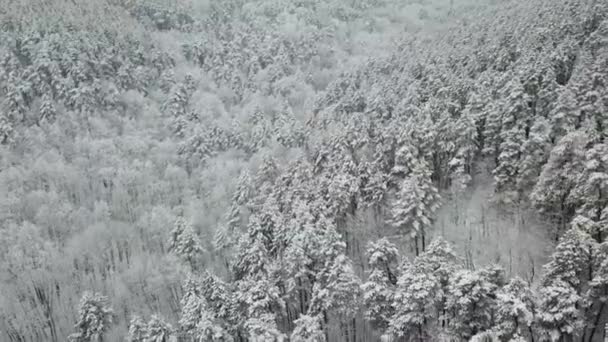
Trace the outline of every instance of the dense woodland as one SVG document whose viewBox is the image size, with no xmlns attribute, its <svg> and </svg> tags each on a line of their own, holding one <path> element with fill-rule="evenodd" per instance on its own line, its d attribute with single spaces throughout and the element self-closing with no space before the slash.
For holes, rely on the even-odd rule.
<svg viewBox="0 0 608 342">
<path fill-rule="evenodd" d="M 0 340 L 10 342 L 51 341 L 103 342 L 234 341 L 350 342 L 381 341 L 540 341 L 603 342 L 608 315 L 608 3 L 604 0 L 327 0 L 106 0 L 102 1 L 4 0 L 0 7 Z M 508 214 L 528 207 L 545 224 L 532 226 L 531 219 L 521 219 L 551 246 L 537 275 L 513 270 L 504 260 L 479 260 L 470 251 L 491 246 L 456 246 L 435 224 L 442 209 L 464 197 L 481 184 L 490 189 L 492 207 Z M 515 239 L 514 243 L 540 249 L 537 243 Z M 517 228 L 500 227 L 505 237 Z M 451 235 L 467 235 L 452 228 Z"/>
</svg>

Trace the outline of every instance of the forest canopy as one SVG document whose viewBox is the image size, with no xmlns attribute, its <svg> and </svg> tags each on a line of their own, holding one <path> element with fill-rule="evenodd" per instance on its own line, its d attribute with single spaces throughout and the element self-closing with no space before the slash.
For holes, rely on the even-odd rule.
<svg viewBox="0 0 608 342">
<path fill-rule="evenodd" d="M 105 0 L 99 1 L 7 0 L 0 7 L 0 341 L 52 341 L 105 342 L 245 341 L 538 341 L 593 342 L 605 339 L 608 307 L 608 4 L 602 0 L 328 0 Z"/>
</svg>

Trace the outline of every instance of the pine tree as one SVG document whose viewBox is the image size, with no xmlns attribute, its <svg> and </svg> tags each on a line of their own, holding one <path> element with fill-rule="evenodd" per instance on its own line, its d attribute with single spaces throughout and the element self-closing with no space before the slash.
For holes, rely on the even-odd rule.
<svg viewBox="0 0 608 342">
<path fill-rule="evenodd" d="M 388 186 L 388 176 L 380 169 L 376 163 L 371 163 L 368 162 L 359 164 L 360 185 L 360 199 L 364 207 L 373 207 L 377 212 L 380 211 L 385 200 Z"/>
<path fill-rule="evenodd" d="M 577 129 L 581 123 L 579 107 L 574 93 L 570 87 L 562 87 L 558 89 L 557 103 L 550 115 L 551 126 L 552 128 L 551 137 L 552 141 L 557 141 L 569 133 Z"/>
<path fill-rule="evenodd" d="M 75 326 L 77 332 L 69 336 L 69 341 L 80 342 L 99 342 L 103 341 L 104 335 L 112 326 L 114 319 L 114 314 L 109 302 L 108 298 L 98 293 L 85 292 L 82 297 L 79 304 L 78 321 Z"/>
<path fill-rule="evenodd" d="M 358 309 L 360 297 L 360 280 L 355 273 L 352 266 L 352 262 L 344 254 L 340 253 L 332 260 L 325 260 L 323 269 L 320 270 L 317 276 L 318 280 L 313 286 L 311 304 L 311 312 L 316 314 L 333 311 L 350 318 L 354 316 Z"/>
<path fill-rule="evenodd" d="M 40 115 L 38 121 L 41 122 L 43 121 L 52 122 L 55 120 L 56 114 L 56 110 L 52 99 L 48 94 L 44 94 L 42 98 L 42 100 L 40 108 Z"/>
<path fill-rule="evenodd" d="M 539 208 L 541 212 L 548 216 L 556 219 L 558 228 L 555 234 L 556 240 L 569 222 L 578 204 L 578 199 L 572 196 L 572 192 L 579 181 L 578 177 L 584 173 L 585 147 L 587 143 L 587 137 L 583 132 L 577 131 L 564 136 L 552 150 L 548 159 L 530 196 L 533 203 Z"/>
<path fill-rule="evenodd" d="M 516 181 L 516 189 L 518 193 L 518 199 L 525 199 L 534 187 L 537 182 L 543 166 L 546 162 L 548 158 L 550 149 L 550 126 L 545 117 L 537 116 L 530 130 L 529 139 L 522 145 L 522 156 Z"/>
<path fill-rule="evenodd" d="M 13 134 L 13 126 L 10 120 L 4 114 L 0 114 L 0 144 L 4 144 L 8 143 L 12 140 Z"/>
<path fill-rule="evenodd" d="M 581 332 L 583 327 L 583 320 L 588 307 L 591 303 L 584 301 L 583 292 L 587 287 L 594 273 L 594 240 L 586 233 L 574 227 L 565 233 L 556 248 L 549 263 L 545 265 L 545 272 L 540 290 L 540 301 L 538 305 L 538 323 L 543 333 L 553 339 L 563 338 L 565 339 L 572 338 Z"/>
<path fill-rule="evenodd" d="M 370 267 L 369 275 L 367 281 L 362 285 L 363 303 L 366 309 L 365 313 L 368 320 L 374 323 L 377 327 L 384 328 L 388 325 L 389 318 L 393 315 L 393 309 L 392 304 L 394 300 L 395 288 L 397 281 L 396 265 L 399 257 L 398 251 L 395 245 L 389 242 L 385 237 L 375 242 L 370 242 L 367 251 L 368 263 Z"/>
<path fill-rule="evenodd" d="M 504 279 L 504 271 L 499 268 L 487 268 L 475 272 L 464 270 L 456 272 L 449 286 L 449 292 L 446 305 L 447 309 L 453 316 L 450 324 L 450 328 L 456 335 L 469 338 L 480 332 L 486 331 L 493 327 L 495 323 L 496 304 L 496 293 L 499 287 L 503 285 Z"/>
<path fill-rule="evenodd" d="M 223 315 L 221 307 L 215 306 L 211 306 L 205 297 L 205 292 L 213 292 L 211 288 L 204 289 L 203 286 L 210 284 L 205 281 L 199 281 L 191 276 L 186 279 L 183 286 L 184 294 L 180 302 L 182 310 L 179 322 L 181 328 L 187 335 L 192 337 L 197 341 L 232 341 L 232 337 L 224 327 L 219 316 Z M 227 300 L 220 305 L 229 305 L 229 300 Z"/>
<path fill-rule="evenodd" d="M 586 318 L 587 325 L 591 330 L 589 334 L 589 338 L 592 339 L 596 336 L 596 333 L 602 332 L 601 321 L 606 310 L 606 306 L 608 299 L 608 244 L 604 243 L 594 248 L 594 259 L 593 278 L 589 284 L 589 288 L 584 295 L 585 302 L 587 303 L 589 309 L 587 312 Z"/>
<path fill-rule="evenodd" d="M 528 133 L 531 125 L 528 122 L 533 119 L 527 104 L 528 100 L 528 96 L 519 80 L 513 80 L 505 86 L 506 95 L 501 104 L 502 116 L 499 151 L 496 167 L 493 172 L 496 184 L 496 190 L 505 194 L 505 200 L 510 202 L 517 198 L 517 194 L 513 192 L 519 171 L 519 165 L 522 154 L 522 147 L 527 138 Z"/>
<path fill-rule="evenodd" d="M 450 178 L 454 189 L 461 191 L 467 187 L 471 181 L 471 172 L 473 161 L 477 151 L 476 140 L 476 133 L 475 118 L 471 113 L 464 112 L 451 126 L 452 133 L 450 133 L 450 138 L 455 140 L 456 151 L 454 157 L 447 163 L 450 170 Z M 452 138 L 453 135 L 457 138 Z"/>
<path fill-rule="evenodd" d="M 422 240 L 422 252 L 426 247 L 426 232 L 431 225 L 434 213 L 438 209 L 440 197 L 430 178 L 430 173 L 424 165 L 417 165 L 410 175 L 401 183 L 399 191 L 395 200 L 391 205 L 389 223 L 398 230 L 399 233 L 414 239 L 416 250 L 416 256 L 421 252 L 417 241 Z"/>
<path fill-rule="evenodd" d="M 411 341 L 425 341 L 429 338 L 427 325 L 432 323 L 434 318 L 439 314 L 436 312 L 437 302 L 442 295 L 439 281 L 434 275 L 421 269 L 417 270 L 414 268 L 409 270 L 405 270 L 399 279 L 398 288 L 396 292 L 394 305 L 395 307 L 395 313 L 390 322 L 389 331 L 394 335 L 401 337 L 407 337 Z"/>
<path fill-rule="evenodd" d="M 564 234 L 551 257 L 551 260 L 544 267 L 543 284 L 546 286 L 558 281 L 571 286 L 577 294 L 581 290 L 583 285 L 588 281 L 588 272 L 592 262 L 590 253 L 590 249 L 592 241 L 589 235 L 575 228 L 569 230 Z"/>
<path fill-rule="evenodd" d="M 171 324 L 167 323 L 164 318 L 158 315 L 152 315 L 146 326 L 146 342 L 169 342 L 173 331 Z"/>
<path fill-rule="evenodd" d="M 290 341 L 295 342 L 326 342 L 326 338 L 322 326 L 322 318 L 318 316 L 301 315 L 298 319 L 294 321 L 295 327 L 292 332 L 290 337 Z"/>
<path fill-rule="evenodd" d="M 192 270 L 197 269 L 200 256 L 205 252 L 202 247 L 198 236 L 194 231 L 193 226 L 181 217 L 176 220 L 176 221 L 172 230 L 169 245 L 170 250 L 188 265 Z"/>
<path fill-rule="evenodd" d="M 577 211 L 579 215 L 591 221 L 587 231 L 591 235 L 600 243 L 603 242 L 606 232 L 604 227 L 608 222 L 608 145 L 604 144 L 596 144 L 586 152 L 586 160 L 584 168 L 584 173 L 573 189 L 573 197 L 579 199 L 580 206 Z"/>
<path fill-rule="evenodd" d="M 129 331 L 128 342 L 146 342 L 147 332 L 147 328 L 146 324 L 140 316 L 133 316 L 130 321 L 129 326 Z"/>
<path fill-rule="evenodd" d="M 173 133 L 178 137 L 185 137 L 186 131 L 190 123 L 188 112 L 188 104 L 191 94 L 187 83 L 180 83 L 173 87 L 172 93 L 168 101 L 165 105 L 165 109 L 168 113 L 171 120 L 171 128 Z"/>
<path fill-rule="evenodd" d="M 519 277 L 515 277 L 509 281 L 509 283 L 499 290 L 497 294 L 497 308 L 496 315 L 497 327 L 494 329 L 501 338 L 507 340 L 512 340 L 517 337 L 521 339 L 525 336 L 529 338 L 534 336 L 532 327 L 535 321 L 536 304 L 534 294 L 526 282 Z"/>
<path fill-rule="evenodd" d="M 550 285 L 541 287 L 539 293 L 540 301 L 538 305 L 538 310 L 537 319 L 541 332 L 552 341 L 565 340 L 573 338 L 576 334 L 580 333 L 582 326 L 580 307 L 582 303 L 582 298 L 578 295 L 573 287 L 561 280 L 557 280 Z"/>
</svg>

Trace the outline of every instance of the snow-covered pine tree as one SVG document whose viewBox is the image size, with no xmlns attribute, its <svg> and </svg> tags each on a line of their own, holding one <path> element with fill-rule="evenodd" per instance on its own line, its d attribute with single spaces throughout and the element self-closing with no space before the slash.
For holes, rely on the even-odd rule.
<svg viewBox="0 0 608 342">
<path fill-rule="evenodd" d="M 542 213 L 555 221 L 556 225 L 555 238 L 558 239 L 560 234 L 564 230 L 574 214 L 579 200 L 573 197 L 572 193 L 575 187 L 579 182 L 579 177 L 584 174 L 585 152 L 585 147 L 588 142 L 588 137 L 584 132 L 576 131 L 564 136 L 551 151 L 548 161 L 544 166 L 536 184 L 530 196 L 533 203 Z"/>
<path fill-rule="evenodd" d="M 429 334 L 429 326 L 436 323 L 435 319 L 439 314 L 436 310 L 437 304 L 442 296 L 440 284 L 439 280 L 430 272 L 426 272 L 423 268 L 417 270 L 415 266 L 410 269 L 405 269 L 399 278 L 398 285 L 395 295 L 394 307 L 395 313 L 391 318 L 389 324 L 389 332 L 393 335 L 415 342 L 420 342 L 428 340 L 431 336 Z"/>
<path fill-rule="evenodd" d="M 519 277 L 515 277 L 509 281 L 506 285 L 497 292 L 497 305 L 496 318 L 497 326 L 493 329 L 496 333 L 502 339 L 511 341 L 517 337 L 530 339 L 534 337 L 533 325 L 535 322 L 536 303 L 534 294 L 527 283 Z"/>
<path fill-rule="evenodd" d="M 40 114 L 38 120 L 40 122 L 44 121 L 51 122 L 55 121 L 56 114 L 56 110 L 52 98 L 49 94 L 45 93 L 42 97 L 41 101 L 40 110 L 39 108 Z"/>
<path fill-rule="evenodd" d="M 301 315 L 301 316 L 293 322 L 295 326 L 290 336 L 290 341 L 295 342 L 326 342 L 326 336 L 322 326 L 322 317 L 318 316 Z"/>
<path fill-rule="evenodd" d="M 232 341 L 232 337 L 228 331 L 223 326 L 221 319 L 218 318 L 222 313 L 219 307 L 215 307 L 210 306 L 205 297 L 203 292 L 212 292 L 214 289 L 203 289 L 203 286 L 208 285 L 208 282 L 199 281 L 192 276 L 189 276 L 184 283 L 183 288 L 184 293 L 180 303 L 182 308 L 179 323 L 181 330 L 188 336 L 192 337 L 196 341 L 209 341 L 214 342 L 218 341 L 225 342 Z M 230 305 L 228 300 L 221 305 Z M 213 312 L 214 309 L 219 312 Z"/>
<path fill-rule="evenodd" d="M 560 240 L 553 253 L 550 260 L 544 267 L 544 272 L 542 284 L 546 286 L 550 285 L 554 282 L 559 281 L 570 286 L 579 294 L 589 280 L 590 275 L 589 272 L 592 266 L 592 254 L 593 240 L 590 235 L 576 228 L 572 228 L 565 233 Z"/>
<path fill-rule="evenodd" d="M 366 309 L 365 313 L 367 319 L 377 327 L 383 329 L 387 327 L 389 319 L 393 314 L 393 304 L 398 275 L 396 270 L 399 257 L 398 251 L 395 245 L 390 242 L 385 237 L 374 242 L 368 244 L 367 252 L 368 262 L 370 268 L 367 280 L 362 286 L 363 303 Z"/>
<path fill-rule="evenodd" d="M 561 280 L 557 280 L 550 285 L 541 287 L 539 291 L 539 296 L 540 300 L 538 304 L 537 322 L 539 326 L 541 334 L 545 336 L 547 340 L 556 341 L 562 340 L 567 342 L 580 334 L 583 326 L 582 318 L 582 314 L 579 309 L 583 303 L 581 298 L 573 287 Z"/>
<path fill-rule="evenodd" d="M 497 290 L 504 284 L 504 270 L 494 267 L 489 267 L 476 271 L 462 270 L 456 272 L 449 286 L 449 291 L 446 306 L 448 312 L 452 315 L 449 328 L 454 333 L 458 336 L 469 338 L 480 332 L 486 331 L 492 328 L 496 322 L 495 320 L 497 308 L 496 295 Z"/>
<path fill-rule="evenodd" d="M 514 190 L 519 171 L 519 166 L 522 155 L 522 148 L 527 138 L 527 133 L 529 129 L 527 122 L 533 120 L 532 114 L 528 105 L 529 97 L 526 93 L 521 83 L 518 79 L 512 79 L 505 87 L 505 96 L 501 104 L 502 118 L 500 136 L 499 152 L 496 167 L 493 172 L 496 185 L 496 190 L 503 195 L 504 200 L 510 203 L 517 200 L 517 194 Z"/>
<path fill-rule="evenodd" d="M 580 205 L 577 211 L 580 217 L 591 221 L 585 225 L 586 232 L 593 236 L 598 243 L 603 242 L 605 236 L 608 232 L 605 227 L 608 223 L 608 145 L 603 143 L 595 145 L 588 150 L 586 154 L 586 160 L 584 168 L 584 173 L 573 189 L 573 197 L 577 198 Z"/>
<path fill-rule="evenodd" d="M 552 142 L 556 142 L 569 133 L 574 131 L 579 127 L 581 123 L 579 106 L 577 102 L 576 95 L 570 87 L 566 86 L 567 87 L 561 87 L 557 89 L 557 102 L 554 109 L 550 114 L 550 120 L 552 129 L 551 134 L 551 138 Z"/>
<path fill-rule="evenodd" d="M 521 200 L 529 199 L 529 194 L 537 182 L 543 166 L 547 160 L 551 146 L 550 143 L 550 126 L 548 121 L 542 116 L 536 116 L 530 130 L 528 138 L 522 147 L 522 156 L 519 167 L 519 171 L 516 180 L 516 189 L 518 193 L 517 197 Z"/>
<path fill-rule="evenodd" d="M 129 323 L 129 329 L 128 342 L 146 342 L 147 334 L 147 326 L 145 321 L 139 316 L 133 316 Z"/>
<path fill-rule="evenodd" d="M 109 330 L 114 322 L 114 314 L 107 297 L 97 293 L 85 292 L 80 300 L 78 314 L 78 320 L 75 326 L 77 331 L 69 336 L 69 340 L 75 342 L 103 342 L 105 333 Z"/>
<path fill-rule="evenodd" d="M 432 222 L 433 216 L 439 206 L 440 197 L 437 190 L 433 184 L 430 177 L 430 172 L 424 164 L 414 164 L 412 171 L 401 184 L 398 192 L 390 207 L 390 216 L 387 222 L 397 230 L 398 234 L 404 235 L 414 240 L 416 256 L 426 249 L 426 233 Z"/>
<path fill-rule="evenodd" d="M 177 256 L 193 270 L 197 269 L 199 265 L 201 255 L 204 253 L 204 249 L 202 248 L 200 240 L 193 228 L 191 224 L 181 217 L 179 217 L 174 224 L 169 241 L 169 250 Z"/>
<path fill-rule="evenodd" d="M 185 81 L 175 85 L 171 91 L 171 95 L 167 102 L 164 106 L 171 121 L 171 127 L 173 134 L 181 138 L 185 137 L 186 131 L 191 124 L 188 111 L 189 111 L 188 103 L 190 100 L 191 92 L 188 83 Z"/>
<path fill-rule="evenodd" d="M 167 322 L 162 316 L 154 314 L 150 318 L 150 319 L 146 325 L 146 342 L 170 342 L 171 337 L 173 333 L 173 329 L 172 325 Z"/>
<path fill-rule="evenodd" d="M 587 327 L 590 329 L 588 337 L 592 340 L 602 333 L 602 329 L 601 322 L 606 312 L 608 301 L 608 244 L 604 242 L 594 248 L 594 261 L 593 278 L 589 284 L 589 288 L 584 295 L 585 301 L 588 306 L 585 319 L 587 323 Z M 604 329 L 604 337 L 608 332 Z"/>
</svg>

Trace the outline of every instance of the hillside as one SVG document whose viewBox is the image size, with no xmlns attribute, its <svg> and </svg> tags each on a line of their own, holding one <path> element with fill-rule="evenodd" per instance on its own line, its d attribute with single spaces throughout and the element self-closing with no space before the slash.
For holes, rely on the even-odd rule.
<svg viewBox="0 0 608 342">
<path fill-rule="evenodd" d="M 0 341 L 236 341 L 377 341 L 382 338 L 407 341 L 601 341 L 606 336 L 608 283 L 608 144 L 608 4 L 600 0 L 434 0 L 400 1 L 240 0 L 206 1 L 112 0 L 96 1 L 32 0 L 6 2 L 0 12 Z"/>
</svg>

